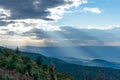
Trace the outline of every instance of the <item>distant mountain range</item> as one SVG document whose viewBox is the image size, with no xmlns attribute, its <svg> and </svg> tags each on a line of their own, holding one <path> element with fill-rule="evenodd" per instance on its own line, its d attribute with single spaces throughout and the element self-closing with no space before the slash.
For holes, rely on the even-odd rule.
<svg viewBox="0 0 120 80">
<path fill-rule="evenodd" d="M 76 80 L 120 80 L 120 71 L 119 69 L 115 69 L 102 67 L 98 67 L 94 66 L 94 67 L 89 66 L 85 66 L 78 64 L 80 65 L 70 63 L 59 59 L 57 58 L 47 57 L 43 55 L 37 53 L 27 52 L 20 52 L 19 54 L 23 56 L 27 56 L 34 60 L 36 60 L 39 56 L 41 59 L 41 61 L 43 65 L 45 64 L 50 65 L 51 65 L 51 64 L 55 66 L 56 70 L 60 72 L 64 72 L 76 78 L 74 79 Z M 4 53 L 8 53 L 12 55 L 13 52 L 14 54 L 14 50 L 7 49 L 2 47 L 0 47 L 0 51 L 1 55 Z M 100 59 L 96 60 L 93 60 L 93 62 L 102 62 L 102 63 L 106 61 L 102 60 L 99 60 Z M 86 62 L 88 60 L 82 60 Z M 76 59 L 68 58 L 74 60 Z"/>
<path fill-rule="evenodd" d="M 59 58 L 60 50 L 61 49 L 55 48 L 56 49 L 50 48 L 42 48 L 40 49 L 45 50 L 44 54 L 42 54 L 43 56 L 45 53 L 45 56 L 49 56 L 52 57 L 52 56 L 57 59 L 60 59 L 66 62 L 79 65 L 88 66 L 104 67 L 118 69 L 120 69 L 120 64 L 115 62 L 111 62 L 106 60 L 98 59 L 90 59 L 92 60 L 88 59 L 83 59 L 71 57 L 62 57 L 60 56 Z M 31 52 L 27 52 L 29 53 L 33 53 L 32 55 L 35 53 L 33 52 L 37 53 L 38 51 L 38 54 L 42 55 L 41 54 L 39 51 L 39 50 L 38 48 L 35 52 L 35 50 L 33 51 L 27 50 Z M 55 55 L 55 51 L 57 55 L 58 54 L 58 55 L 59 56 Z M 58 49 L 58 52 L 57 51 Z"/>
<path fill-rule="evenodd" d="M 38 47 L 28 46 L 26 47 L 22 47 L 21 50 L 26 52 L 26 51 L 28 52 L 29 50 L 29 52 L 41 54 L 49 57 L 53 57 L 58 58 L 66 62 L 79 65 L 90 66 L 104 67 L 111 68 L 120 69 L 120 67 L 119 58 L 118 58 L 120 55 L 120 54 L 117 53 L 120 53 L 120 47 L 116 47 L 102 46 L 88 46 L 76 47 L 74 48 L 80 51 L 78 52 L 74 51 L 72 47 Z M 72 55 L 74 56 L 76 54 L 80 54 L 77 57 L 88 54 L 91 55 L 96 56 L 96 57 L 95 56 L 92 60 L 88 59 L 84 59 L 72 57 L 69 56 Z M 98 57 L 97 56 L 102 56 L 100 58 Z M 108 60 L 110 61 L 107 61 Z"/>
<path fill-rule="evenodd" d="M 70 75 L 75 77 L 76 80 L 84 80 L 85 78 L 85 77 L 89 79 L 90 80 L 95 80 L 95 78 L 102 76 L 102 78 L 99 80 L 104 80 L 104 77 L 103 78 L 104 75 L 106 79 L 105 80 L 113 80 L 115 77 L 115 80 L 120 80 L 120 70 L 118 69 L 111 69 L 114 67 L 110 68 L 112 66 L 114 66 L 114 63 L 103 60 L 98 59 L 92 60 L 91 61 L 85 60 L 81 61 L 81 63 L 80 63 L 80 59 L 79 61 L 79 65 L 78 66 L 78 62 L 76 62 L 79 60 L 76 61 L 73 61 L 74 60 L 75 60 L 77 59 L 70 58 L 66 60 L 61 60 L 57 58 L 47 57 L 40 54 L 33 53 L 27 52 L 21 52 L 21 55 L 25 55 L 30 57 L 34 60 L 36 60 L 38 56 L 41 57 L 43 65 L 44 64 L 50 65 L 53 64 L 59 72 L 64 72 Z M 82 64 L 82 63 L 89 63 L 91 66 L 86 65 L 86 67 L 85 64 L 84 65 L 85 66 L 81 65 L 80 64 Z M 106 66 L 106 68 L 101 65 L 103 65 L 106 64 L 108 65 L 108 69 Z M 99 66 L 94 66 L 93 68 L 93 65 L 97 65 Z M 71 60 L 74 62 L 70 62 L 70 60 Z M 116 63 L 115 64 L 116 66 Z M 102 67 L 99 67 L 100 66 Z"/>
<path fill-rule="evenodd" d="M 64 58 L 60 58 L 63 60 L 70 63 L 75 64 L 87 66 L 91 66 L 104 67 L 118 69 L 120 69 L 120 64 L 119 63 L 111 62 L 106 60 L 98 59 L 89 60 L 76 58 L 68 57 L 62 57 Z"/>
<path fill-rule="evenodd" d="M 70 57 L 77 58 L 75 57 L 82 59 L 92 59 L 90 58 L 95 59 L 100 59 L 109 61 L 114 62 L 120 63 L 120 53 L 119 55 L 120 51 L 120 46 L 86 46 L 70 47 L 43 47 L 27 46 L 23 46 L 25 47 L 21 47 L 20 50 L 27 52 L 30 51 L 28 52 L 38 53 L 46 56 L 60 58 L 66 57 Z"/>
</svg>

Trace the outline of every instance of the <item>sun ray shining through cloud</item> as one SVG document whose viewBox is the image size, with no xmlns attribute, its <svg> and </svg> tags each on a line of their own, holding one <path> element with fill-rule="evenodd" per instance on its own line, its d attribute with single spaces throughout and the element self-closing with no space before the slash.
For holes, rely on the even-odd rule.
<svg viewBox="0 0 120 80">
<path fill-rule="evenodd" d="M 46 35 L 50 36 L 49 37 L 48 42 L 47 40 L 46 45 L 51 44 L 48 46 L 55 46 L 61 49 L 59 50 L 62 52 L 59 57 L 61 56 L 68 57 L 74 57 L 78 56 L 78 58 L 82 58 L 83 59 L 87 57 L 87 58 L 90 57 L 90 58 L 92 57 L 88 54 L 81 54 L 86 52 L 83 50 L 82 49 L 80 54 L 79 50 L 75 47 L 72 46 L 76 46 L 68 39 L 68 40 L 65 39 L 66 37 L 60 33 L 58 32 L 46 32 Z M 74 53 L 75 54 L 70 54 L 70 53 Z M 52 43 L 51 41 L 52 39 Z M 68 48 L 65 48 L 66 47 Z"/>
<path fill-rule="evenodd" d="M 76 56 L 83 57 L 91 57 L 94 55 L 100 57 L 99 55 L 93 54 L 93 55 L 88 53 L 87 51 L 83 49 L 83 51 L 81 48 L 81 55 L 78 49 L 75 47 L 82 46 L 120 46 L 120 35 L 119 37 L 120 29 L 120 22 L 119 24 L 120 19 L 119 17 L 120 11 L 118 10 L 120 7 L 119 3 L 120 1 L 118 0 L 115 1 L 111 0 L 59 0 L 28 0 L 22 1 L 12 0 L 9 2 L 5 0 L 0 0 L 0 46 L 14 46 L 14 47 L 18 46 L 23 47 L 27 46 L 42 47 L 63 47 L 61 50 L 62 51 L 67 54 L 62 55 L 67 56 L 71 56 L 78 57 Z M 73 54 L 68 54 L 66 53 L 69 53 L 69 50 L 66 50 L 64 47 L 72 47 L 70 49 Z M 87 50 L 91 52 L 92 53 L 94 53 L 94 51 Z M 113 5 L 115 6 L 110 6 Z"/>
</svg>

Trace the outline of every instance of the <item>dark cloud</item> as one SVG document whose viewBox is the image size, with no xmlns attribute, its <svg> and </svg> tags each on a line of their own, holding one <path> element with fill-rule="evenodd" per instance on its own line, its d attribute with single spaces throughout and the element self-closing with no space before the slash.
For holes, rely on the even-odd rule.
<svg viewBox="0 0 120 80">
<path fill-rule="evenodd" d="M 5 26 L 12 23 L 16 23 L 14 21 L 10 21 L 8 22 L 4 21 L 0 21 L 0 26 Z"/>
<path fill-rule="evenodd" d="M 44 39 L 48 38 L 46 39 L 50 38 L 46 31 L 45 31 L 41 29 L 34 28 L 29 31 L 23 33 L 25 37 L 26 36 L 36 36 L 37 38 L 35 39 Z"/>
<path fill-rule="evenodd" d="M 13 31 L 9 31 L 5 34 L 8 35 L 12 36 L 17 34 Z"/>
<path fill-rule="evenodd" d="M 46 17 L 49 15 L 50 15 L 50 14 L 49 10 L 48 12 L 47 9 L 56 7 L 62 5 L 69 4 L 72 2 L 66 2 L 63 0 L 0 0 L 0 6 L 6 9 L 10 9 L 11 13 L 11 15 L 10 19 L 35 19 L 37 18 L 47 20 L 53 20 Z"/>
<path fill-rule="evenodd" d="M 27 36 L 35 36 L 37 37 L 33 39 L 39 39 L 37 40 L 42 39 L 46 39 L 47 43 L 46 41 L 47 44 L 49 42 L 49 44 L 53 44 L 53 42 L 51 42 L 48 41 L 51 40 L 55 41 L 55 44 L 59 43 L 60 44 L 62 44 L 63 42 L 67 42 L 68 41 L 72 43 L 73 44 L 78 44 L 83 43 L 90 44 L 94 43 L 95 44 L 102 43 L 102 41 L 101 41 L 95 37 L 90 35 L 91 34 L 86 34 L 88 33 L 84 32 L 84 30 L 77 29 L 72 27 L 61 27 L 62 30 L 60 31 L 46 31 L 39 29 L 36 28 L 32 29 L 29 31 L 25 33 L 23 33 Z"/>
<path fill-rule="evenodd" d="M 71 27 L 63 27 L 61 28 L 65 31 L 60 34 L 64 35 L 66 38 L 70 39 L 83 40 L 81 41 L 85 40 L 90 39 L 88 40 L 92 39 L 90 40 L 96 39 L 82 30 Z"/>
<path fill-rule="evenodd" d="M 32 29 L 26 32 L 24 32 L 19 34 L 17 33 L 18 32 L 3 30 L 7 32 L 6 34 L 11 36 L 15 35 L 26 36 L 31 38 L 35 40 L 39 40 L 44 39 L 46 44 L 46 45 L 53 46 L 51 45 L 56 45 L 61 44 L 59 45 L 64 45 L 64 43 L 68 44 L 69 45 L 73 44 L 74 45 L 80 45 L 78 44 L 82 45 L 80 44 L 87 45 L 102 45 L 106 42 L 112 42 L 119 41 L 120 39 L 119 34 L 118 36 L 119 31 L 117 31 L 113 33 L 113 31 L 111 30 L 109 31 L 105 30 L 101 30 L 85 29 L 77 29 L 73 27 L 59 27 L 62 29 L 57 31 L 56 30 L 52 31 L 46 31 L 41 29 L 35 28 Z M 36 36 L 37 37 L 32 37 L 32 36 Z M 109 33 L 112 32 L 112 34 Z M 69 44 L 70 43 L 72 44 Z"/>
<path fill-rule="evenodd" d="M 9 29 L 1 29 L 1 31 L 9 31 Z"/>
</svg>

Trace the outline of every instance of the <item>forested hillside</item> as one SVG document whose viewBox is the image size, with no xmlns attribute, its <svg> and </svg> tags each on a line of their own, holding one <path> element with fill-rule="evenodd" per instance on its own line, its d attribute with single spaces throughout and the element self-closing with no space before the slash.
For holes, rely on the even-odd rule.
<svg viewBox="0 0 120 80">
<path fill-rule="evenodd" d="M 0 47 L 0 80 L 120 80 L 120 70 L 116 69 L 107 68 L 101 67 L 96 67 L 82 66 L 74 64 L 71 64 L 63 61 L 56 58 L 52 58 L 44 56 L 39 54 L 27 52 L 20 52 L 18 48 L 15 50 L 8 49 L 6 48 Z M 72 76 L 74 77 L 71 77 Z"/>
<path fill-rule="evenodd" d="M 120 80 L 120 71 L 119 69 L 115 69 L 102 67 L 98 67 L 82 66 L 78 65 L 69 63 L 66 62 L 56 58 L 47 57 L 40 54 L 33 53 L 27 52 L 21 52 L 21 55 L 25 55 L 30 57 L 34 60 L 36 60 L 39 56 L 40 62 L 41 60 L 43 65 L 44 64 L 50 65 L 51 63 L 55 65 L 56 69 L 61 72 L 64 72 L 74 77 L 75 77 L 76 80 Z"/>
<path fill-rule="evenodd" d="M 1 47 L 0 48 L 0 80 L 74 80 L 73 78 L 64 73 L 63 73 L 56 71 L 55 66 L 53 65 L 46 65 L 40 64 L 42 63 L 38 61 L 40 61 L 39 58 L 35 61 L 31 60 L 28 56 L 21 56 L 18 47 L 14 52 L 13 50 Z"/>
</svg>

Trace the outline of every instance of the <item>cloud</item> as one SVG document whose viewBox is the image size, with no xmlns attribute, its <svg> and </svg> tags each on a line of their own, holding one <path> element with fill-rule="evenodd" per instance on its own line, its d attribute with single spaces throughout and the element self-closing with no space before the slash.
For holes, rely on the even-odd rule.
<svg viewBox="0 0 120 80">
<path fill-rule="evenodd" d="M 8 31 L 15 35 L 22 35 L 23 33 L 35 28 L 44 30 L 48 31 L 53 30 L 59 30 L 61 29 L 57 26 L 50 25 L 55 21 L 57 21 L 57 20 L 62 18 L 63 14 L 72 7 L 77 7 L 82 4 L 87 3 L 87 0 L 27 0 L 23 1 L 19 0 L 20 1 L 14 0 L 12 0 L 9 2 L 5 0 L 0 0 L 0 34 L 4 34 L 8 35 Z M 7 29 L 9 30 L 6 30 Z"/>
<path fill-rule="evenodd" d="M 11 15 L 10 10 L 2 8 L 0 8 L 0 19 L 4 19 L 10 17 Z"/>
<path fill-rule="evenodd" d="M 85 29 L 70 27 L 60 27 L 61 30 L 59 31 L 47 31 L 39 29 L 32 29 L 28 31 L 25 33 L 23 33 L 27 36 L 33 36 L 35 37 L 31 39 L 38 40 L 43 40 L 41 39 L 45 40 L 45 45 L 48 46 L 58 46 L 60 45 L 67 46 L 65 45 L 70 46 L 101 46 L 114 45 L 114 46 L 118 43 L 120 42 L 119 39 L 120 39 L 119 35 L 115 35 L 118 34 L 120 30 L 119 29 L 115 29 L 115 32 L 114 29 L 109 30 L 105 30 L 95 29 L 97 30 L 91 29 Z M 64 43 L 69 42 L 69 45 L 68 45 Z"/>
<path fill-rule="evenodd" d="M 0 27 L 0 37 L 2 41 L 3 39 L 3 41 L 8 39 L 12 41 L 13 43 L 13 39 L 17 41 L 19 37 L 19 42 L 21 37 L 21 41 L 23 42 L 24 38 L 27 43 L 25 43 L 25 45 L 29 45 L 31 44 L 32 46 L 36 46 L 35 44 L 39 45 L 39 46 L 43 46 L 44 43 L 44 46 L 105 46 L 110 45 L 114 46 L 117 45 L 118 47 L 117 43 L 119 43 L 120 38 L 118 34 L 119 34 L 120 28 L 116 28 L 108 30 L 95 29 L 91 29 L 77 28 L 69 26 L 63 27 L 57 27 L 60 29 L 56 30 L 44 30 L 43 28 L 37 27 L 35 28 L 26 26 L 26 29 L 25 27 L 23 28 L 27 31 L 22 31 L 23 29 L 21 27 L 18 27 L 18 29 L 15 29 L 16 27 L 12 30 L 11 28 L 11 30 L 7 28 Z M 22 29 L 20 30 L 19 30 L 20 28 Z M 41 41 L 43 42 L 42 44 Z M 42 45 L 40 45 L 41 43 Z M 9 39 L 10 38 L 12 39 Z M 40 44 L 39 43 L 40 41 Z"/>
<path fill-rule="evenodd" d="M 8 35 L 1 36 L 0 34 L 0 45 L 3 46 L 9 47 L 22 46 L 27 46 L 25 45 L 29 46 L 33 45 L 32 46 L 34 45 L 35 46 L 45 46 L 44 42 L 45 44 L 44 40 L 34 40 L 30 39 L 30 37 L 16 36 L 6 36 Z"/>
<path fill-rule="evenodd" d="M 56 16 L 56 14 L 59 16 L 57 16 L 59 20 L 59 18 L 61 15 L 62 14 L 67 10 L 65 9 L 69 9 L 71 7 L 76 7 L 83 3 L 85 3 L 88 1 L 84 0 L 24 0 L 26 1 L 18 0 L 20 1 L 16 0 L 12 0 L 9 2 L 5 0 L 0 0 L 0 15 L 3 15 L 0 18 L 18 19 L 38 19 L 49 20 L 47 21 L 52 20 L 56 19 L 52 16 Z M 57 14 L 56 11 L 58 11 L 59 9 L 60 13 L 61 14 Z M 53 11 L 52 13 L 53 9 L 55 9 L 54 13 Z"/>
<path fill-rule="evenodd" d="M 118 42 L 106 42 L 102 45 L 107 46 L 105 45 L 110 46 L 120 46 L 120 41 Z"/>
<path fill-rule="evenodd" d="M 67 2 L 71 2 L 69 1 L 73 2 L 69 5 L 70 4 L 67 4 L 63 6 L 64 5 L 53 8 L 49 8 L 48 11 L 52 12 L 51 13 L 48 17 L 47 15 L 47 18 L 51 18 L 55 20 L 61 19 L 63 14 L 66 13 L 70 12 L 69 8 L 73 7 L 77 7 L 82 4 L 86 4 L 87 2 L 87 0 L 64 0 Z"/>
<path fill-rule="evenodd" d="M 83 27 L 79 26 L 81 27 L 75 27 L 78 28 L 83 29 L 87 29 L 96 30 L 94 29 L 99 30 L 111 30 L 120 29 L 120 25 L 113 25 L 101 26 L 96 26 L 92 25 L 94 26 L 90 25 L 86 25 L 88 26 L 81 26 Z"/>
<path fill-rule="evenodd" d="M 102 10 L 98 8 L 94 7 L 94 8 L 85 7 L 84 9 L 83 7 L 83 12 L 89 12 L 93 13 L 98 14 L 102 13 Z"/>
<path fill-rule="evenodd" d="M 28 31 L 32 32 L 31 33 L 34 31 L 34 32 L 37 31 L 36 32 L 40 30 L 47 31 L 60 31 L 61 29 L 57 26 L 53 26 L 49 24 L 50 23 L 44 20 L 36 19 L 26 19 L 28 20 L 24 19 L 20 19 L 22 20 L 14 20 L 10 21 L 12 20 L 7 20 L 1 21 L 1 22 L 0 26 L 1 24 L 0 29 L 0 36 L 1 34 L 4 35 L 10 35 L 8 36 L 19 35 L 17 36 L 25 35 L 23 34 L 27 32 Z M 39 30 L 35 30 L 36 29 L 37 29 Z M 29 30 L 34 30 L 32 31 Z"/>
<path fill-rule="evenodd" d="M 44 39 L 46 44 L 46 46 L 53 46 L 51 45 L 58 46 L 60 45 L 65 46 L 77 46 L 84 43 L 88 45 L 96 45 L 101 42 L 102 41 L 100 41 L 96 38 L 88 34 L 87 34 L 84 32 L 82 30 L 70 27 L 59 27 L 62 29 L 59 31 L 46 31 L 39 29 L 34 29 L 36 28 L 29 30 L 31 31 L 28 31 L 24 33 L 26 37 L 27 36 L 35 36 L 35 37 L 31 39 L 39 40 Z M 67 44 L 68 43 L 70 44 Z"/>
<path fill-rule="evenodd" d="M 7 25 L 15 22 L 12 21 L 8 21 L 10 22 L 4 21 L 0 21 L 0 27 L 4 26 L 8 26 Z"/>
<path fill-rule="evenodd" d="M 4 0 L 0 0 L 0 6 L 4 8 L 5 9 L 6 9 L 10 10 L 11 14 L 12 15 L 8 18 L 13 19 L 24 19 L 29 18 L 33 19 L 37 18 L 42 19 L 46 19 L 46 16 L 50 14 L 50 12 L 46 11 L 49 7 L 50 8 L 65 4 L 64 0 L 60 1 L 62 0 L 50 0 L 52 1 L 44 0 L 30 0 L 20 1 L 22 0 L 18 1 L 16 0 L 12 0 L 9 2 Z M 37 1 L 37 5 L 36 3 Z M 36 8 L 37 7 L 39 8 Z"/>
<path fill-rule="evenodd" d="M 48 38 L 46 39 L 50 38 L 48 34 L 45 34 L 48 32 L 41 29 L 35 28 L 32 29 L 24 33 L 25 36 L 37 36 L 32 39 L 45 39 Z"/>
<path fill-rule="evenodd" d="M 24 0 L 26 1 L 18 0 L 12 0 L 9 2 L 5 0 L 0 0 L 0 43 L 2 43 L 4 41 L 8 42 L 7 41 L 11 44 L 10 42 L 12 42 L 13 44 L 14 40 L 17 44 L 17 41 L 21 42 L 25 45 L 36 45 L 40 46 L 42 45 L 47 46 L 54 45 L 54 46 L 59 44 L 60 45 L 65 45 L 68 43 L 69 47 L 71 44 L 72 46 L 83 45 L 100 45 L 105 44 L 104 41 L 107 42 L 111 42 L 115 40 L 119 40 L 120 39 L 116 33 L 112 33 L 112 37 L 113 35 L 115 39 L 113 39 L 107 30 L 115 30 L 115 29 L 119 31 L 120 26 L 118 25 L 105 26 L 101 27 L 95 26 L 86 26 L 77 28 L 71 27 L 61 27 L 53 25 L 52 24 L 56 21 L 62 18 L 63 15 L 71 10 L 71 9 L 79 7 L 81 4 L 85 4 L 89 1 L 85 0 Z M 99 14 L 102 12 L 101 9 L 97 8 L 89 8 L 87 7 L 82 10 L 85 12 L 90 12 L 94 13 Z M 106 43 L 106 44 L 107 45 L 109 43 Z M 95 31 L 93 30 L 96 29 Z M 103 38 L 100 37 L 102 36 Z"/>
</svg>

